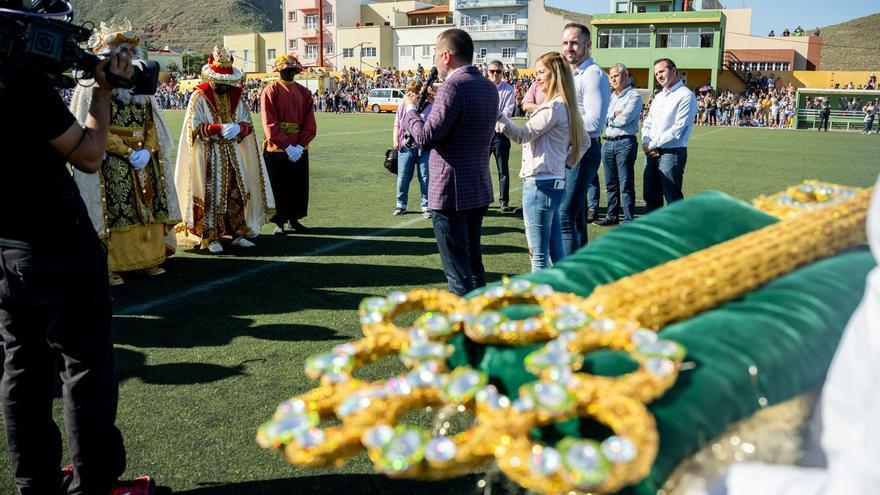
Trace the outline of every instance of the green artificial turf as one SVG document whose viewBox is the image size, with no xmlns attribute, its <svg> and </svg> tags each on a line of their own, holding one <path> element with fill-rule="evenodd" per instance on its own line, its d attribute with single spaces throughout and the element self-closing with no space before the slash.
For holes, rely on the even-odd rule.
<svg viewBox="0 0 880 495">
<path fill-rule="evenodd" d="M 374 474 L 363 454 L 339 470 L 313 471 L 289 465 L 276 455 L 257 447 L 255 429 L 270 417 L 279 402 L 315 386 L 302 372 L 304 358 L 360 336 L 356 307 L 362 298 L 401 289 L 445 286 L 430 222 L 418 214 L 418 180 L 412 180 L 408 215 L 391 216 L 395 203 L 395 178 L 382 168 L 383 153 L 390 146 L 393 115 L 323 115 L 318 116 L 318 136 L 311 146 L 311 198 L 307 234 L 284 237 L 260 236 L 251 250 L 228 248 L 220 257 L 193 250 L 181 250 L 164 264 L 168 274 L 156 277 L 126 275 L 126 285 L 112 289 L 115 302 L 114 332 L 121 385 L 118 422 L 128 449 L 128 478 L 147 473 L 176 493 L 218 494 L 283 493 L 460 493 L 476 490 L 475 476 L 441 483 L 392 482 Z M 686 197 L 713 188 L 743 199 L 778 191 L 809 177 L 857 186 L 872 185 L 880 171 L 880 137 L 873 135 L 754 129 L 697 127 L 692 138 L 684 181 Z M 521 217 L 499 214 L 493 206 L 484 221 L 483 250 L 488 281 L 528 271 L 529 263 Z M 520 205 L 519 146 L 514 144 L 511 155 L 511 204 Z M 390 358 L 365 369 L 361 376 L 375 379 L 401 371 L 400 363 Z M 0 493 L 10 493 L 14 484 L 4 448 L 0 452 Z M 174 135 L 178 135 L 183 112 L 165 112 Z M 641 199 L 642 154 L 636 166 L 636 191 Z M 591 226 L 591 236 L 604 230 Z M 55 415 L 61 420 L 59 400 Z"/>
</svg>

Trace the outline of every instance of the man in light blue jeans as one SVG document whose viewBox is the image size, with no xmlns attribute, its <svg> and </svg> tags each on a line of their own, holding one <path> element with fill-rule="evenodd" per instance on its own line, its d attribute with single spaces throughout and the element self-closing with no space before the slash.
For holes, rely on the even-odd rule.
<svg viewBox="0 0 880 495">
<path fill-rule="evenodd" d="M 398 210 L 402 210 L 401 213 L 405 212 L 408 201 L 409 188 L 413 175 L 417 172 L 420 189 L 420 207 L 424 216 L 429 217 L 428 208 L 429 157 L 431 151 L 403 145 L 398 150 L 398 165 L 396 206 L 395 215 Z"/>
</svg>

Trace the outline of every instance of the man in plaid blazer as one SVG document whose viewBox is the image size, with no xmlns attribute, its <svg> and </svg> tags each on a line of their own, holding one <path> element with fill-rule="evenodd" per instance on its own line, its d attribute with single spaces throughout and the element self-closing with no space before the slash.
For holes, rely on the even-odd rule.
<svg viewBox="0 0 880 495">
<path fill-rule="evenodd" d="M 489 148 L 498 114 L 499 98 L 497 88 L 473 66 L 473 42 L 465 30 L 449 29 L 439 35 L 435 46 L 435 62 L 440 78 L 444 81 L 436 95 L 431 112 L 426 121 L 422 120 L 414 105 L 415 95 L 408 95 L 404 102 L 407 107 L 400 126 L 408 130 L 420 146 L 433 149 L 429 164 L 428 206 L 432 211 L 433 226 L 450 292 L 462 295 L 485 285 L 485 274 L 482 262 L 480 242 L 482 220 L 493 197 L 489 166 Z"/>
</svg>

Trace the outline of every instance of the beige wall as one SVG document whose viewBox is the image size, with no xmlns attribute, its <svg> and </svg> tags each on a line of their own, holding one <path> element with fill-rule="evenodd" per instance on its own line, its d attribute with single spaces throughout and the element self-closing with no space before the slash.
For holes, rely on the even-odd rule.
<svg viewBox="0 0 880 495">
<path fill-rule="evenodd" d="M 422 46 L 435 47 L 437 36 L 444 31 L 452 27 L 448 25 L 436 25 L 434 26 L 417 26 L 397 27 L 393 32 L 392 54 L 393 64 L 401 70 L 415 70 L 420 63 L 424 68 L 430 68 L 433 64 L 433 50 L 431 50 L 431 54 L 427 56 L 422 56 Z M 411 58 L 400 59 L 398 48 L 401 46 L 412 46 L 414 56 Z"/>
<path fill-rule="evenodd" d="M 244 72 L 262 72 L 261 62 L 265 57 L 265 53 L 261 54 L 261 42 L 259 33 L 246 33 L 248 34 L 230 35 L 224 35 L 223 40 L 224 47 L 234 53 L 234 58 L 233 65 Z"/>
<path fill-rule="evenodd" d="M 365 70 L 371 70 L 377 66 L 388 66 L 393 64 L 393 44 L 392 37 L 393 29 L 388 26 L 371 26 L 358 28 L 342 27 L 338 28 L 337 51 L 339 55 L 337 59 L 337 67 L 353 67 Z M 364 47 L 376 47 L 376 57 L 360 57 L 360 50 Z M 353 57 L 344 57 L 345 48 L 354 48 Z"/>
<path fill-rule="evenodd" d="M 404 26 L 408 24 L 408 19 L 405 13 L 418 9 L 432 7 L 433 5 L 413 0 L 396 2 L 366 4 L 361 6 L 362 25 L 372 22 L 375 26 L 382 26 L 386 22 L 390 23 L 390 26 Z"/>
<path fill-rule="evenodd" d="M 577 19 L 571 19 L 559 13 L 547 11 L 544 5 L 545 1 L 530 1 L 528 8 L 528 66 L 533 67 L 536 59 L 546 52 L 560 50 L 561 34 L 564 26 L 570 22 L 584 22 L 588 16 L 584 15 Z M 591 24 L 585 24 L 592 30 Z"/>
</svg>

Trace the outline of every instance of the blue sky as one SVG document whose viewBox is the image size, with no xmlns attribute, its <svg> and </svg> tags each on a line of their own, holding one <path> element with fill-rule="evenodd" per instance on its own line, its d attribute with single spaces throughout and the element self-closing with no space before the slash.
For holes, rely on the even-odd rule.
<svg viewBox="0 0 880 495">
<path fill-rule="evenodd" d="M 799 25 L 812 31 L 815 27 L 833 25 L 880 11 L 880 3 L 876 0 L 843 0 L 835 2 L 824 0 L 721 0 L 725 7 L 732 8 L 747 7 L 753 9 L 752 18 L 751 35 L 766 36 L 772 28 L 778 37 L 787 26 L 792 31 Z M 610 0 L 546 0 L 547 5 L 590 14 L 609 13 Z"/>
</svg>

